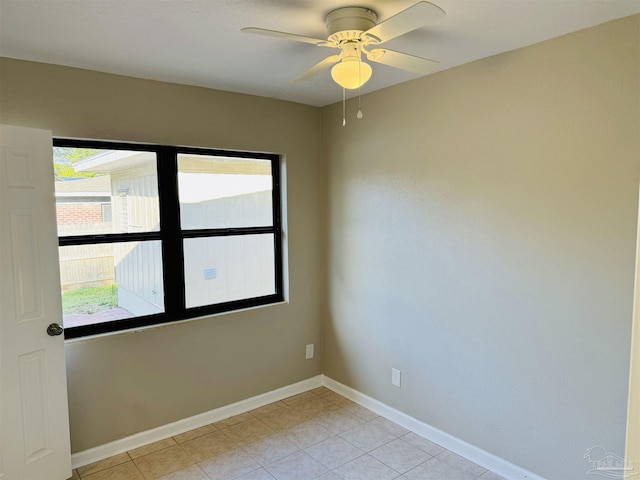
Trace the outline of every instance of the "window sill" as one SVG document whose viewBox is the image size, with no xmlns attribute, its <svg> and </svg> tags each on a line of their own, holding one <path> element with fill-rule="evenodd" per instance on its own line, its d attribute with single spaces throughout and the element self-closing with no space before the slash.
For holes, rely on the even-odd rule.
<svg viewBox="0 0 640 480">
<path fill-rule="evenodd" d="M 276 307 L 289 304 L 289 300 L 283 300 L 277 302 L 264 305 L 258 305 L 230 311 L 207 314 L 200 316 L 140 327 L 128 329 L 83 336 L 64 340 L 65 345 L 69 345 L 86 341 L 117 336 L 144 333 L 148 331 L 177 326 L 196 321 L 203 321 L 214 318 L 224 316 L 241 314 L 245 312 L 272 307 Z"/>
</svg>

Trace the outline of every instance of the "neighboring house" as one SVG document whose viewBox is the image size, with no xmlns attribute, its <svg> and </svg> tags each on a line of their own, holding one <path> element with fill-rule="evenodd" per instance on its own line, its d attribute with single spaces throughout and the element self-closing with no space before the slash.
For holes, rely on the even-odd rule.
<svg viewBox="0 0 640 480">
<path fill-rule="evenodd" d="M 263 165 L 235 158 L 192 156 L 181 155 L 179 169 L 180 210 L 183 229 L 219 228 L 267 225 L 271 223 L 271 174 L 267 162 Z M 274 272 L 272 247 L 249 234 L 240 238 L 190 239 L 189 257 L 185 259 L 185 283 L 189 285 L 186 301 L 188 307 L 217 303 L 247 297 L 246 292 L 255 292 L 265 285 L 271 285 Z M 73 164 L 77 172 L 109 172 L 112 215 L 111 233 L 151 232 L 159 230 L 158 191 L 155 154 L 149 152 L 129 151 L 102 151 Z M 164 290 L 160 258 L 162 254 L 160 241 L 113 243 L 115 281 L 118 285 L 118 305 L 137 316 L 161 313 L 164 308 Z M 246 278 L 236 269 L 227 268 L 227 263 L 238 262 L 239 257 L 244 262 L 260 265 L 253 276 Z"/>
<path fill-rule="evenodd" d="M 93 232 L 102 225 L 105 232 L 110 228 L 111 216 L 111 177 L 107 174 L 88 178 L 56 178 L 55 187 L 57 222 L 59 234 L 63 235 L 71 232 L 75 234 L 81 233 L 85 230 Z"/>
</svg>

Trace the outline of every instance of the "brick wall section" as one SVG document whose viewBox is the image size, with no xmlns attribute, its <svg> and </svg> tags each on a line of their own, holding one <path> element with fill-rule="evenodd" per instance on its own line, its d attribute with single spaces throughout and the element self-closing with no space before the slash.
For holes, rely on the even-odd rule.
<svg viewBox="0 0 640 480">
<path fill-rule="evenodd" d="M 99 223 L 103 221 L 101 203 L 71 203 L 69 204 L 57 204 L 56 207 L 57 225 L 84 224 Z"/>
</svg>

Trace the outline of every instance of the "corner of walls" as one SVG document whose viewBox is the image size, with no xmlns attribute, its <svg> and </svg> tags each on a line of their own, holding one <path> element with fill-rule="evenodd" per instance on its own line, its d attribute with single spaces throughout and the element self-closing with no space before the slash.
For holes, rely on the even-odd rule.
<svg viewBox="0 0 640 480">
<path fill-rule="evenodd" d="M 140 79 L 42 63 L 0 58 L 2 77 L 0 84 L 1 123 L 50 129 L 55 136 L 275 152 L 286 156 L 287 235 L 289 294 L 287 303 L 188 321 L 134 333 L 124 333 L 70 343 L 66 346 L 72 450 L 82 451 L 312 377 L 321 373 L 321 357 L 305 361 L 305 344 L 321 342 L 321 264 L 320 191 L 319 185 L 321 112 L 317 107 L 196 87 Z"/>
</svg>

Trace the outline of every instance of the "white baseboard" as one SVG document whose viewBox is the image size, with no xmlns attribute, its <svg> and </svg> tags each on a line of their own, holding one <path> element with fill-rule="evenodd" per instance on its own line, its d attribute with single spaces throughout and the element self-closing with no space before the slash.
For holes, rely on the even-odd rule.
<svg viewBox="0 0 640 480">
<path fill-rule="evenodd" d="M 545 480 L 544 478 L 455 437 L 406 414 L 328 377 L 323 375 L 323 385 L 341 395 L 417 434 L 509 480 Z"/>
<path fill-rule="evenodd" d="M 72 454 L 72 468 L 76 468 L 209 424 L 222 420 L 318 387 L 323 385 L 341 395 L 417 434 L 509 480 L 545 480 L 544 478 L 470 444 L 408 415 L 324 375 L 318 376 L 234 403 L 146 431 L 90 449 Z"/>
<path fill-rule="evenodd" d="M 149 430 L 93 448 L 72 454 L 72 468 L 77 468 L 163 439 L 231 417 L 315 388 L 322 386 L 323 376 L 319 375 L 308 379 L 228 405 Z"/>
</svg>

